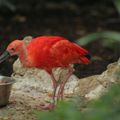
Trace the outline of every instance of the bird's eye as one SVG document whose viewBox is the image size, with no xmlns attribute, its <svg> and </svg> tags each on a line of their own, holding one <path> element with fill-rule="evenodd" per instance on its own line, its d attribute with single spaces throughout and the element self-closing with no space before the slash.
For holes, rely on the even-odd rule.
<svg viewBox="0 0 120 120">
<path fill-rule="evenodd" d="M 15 48 L 11 48 L 12 51 L 15 51 Z"/>
</svg>

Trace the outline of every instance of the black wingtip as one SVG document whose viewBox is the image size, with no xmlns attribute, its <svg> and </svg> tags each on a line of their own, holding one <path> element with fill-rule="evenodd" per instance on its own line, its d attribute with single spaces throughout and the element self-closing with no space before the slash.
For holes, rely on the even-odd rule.
<svg viewBox="0 0 120 120">
<path fill-rule="evenodd" d="M 85 55 L 85 57 L 86 57 L 90 60 L 91 59 L 91 55 L 89 54 Z"/>
</svg>

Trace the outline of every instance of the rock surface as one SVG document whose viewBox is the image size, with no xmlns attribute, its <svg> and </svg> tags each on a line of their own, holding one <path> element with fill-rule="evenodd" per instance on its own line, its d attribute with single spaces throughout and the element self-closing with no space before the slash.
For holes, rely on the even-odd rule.
<svg viewBox="0 0 120 120">
<path fill-rule="evenodd" d="M 116 75 L 119 73 L 120 69 L 120 58 L 117 62 L 110 64 L 107 66 L 107 70 L 105 71 L 100 75 L 96 75 L 85 78 L 79 80 L 78 87 L 75 89 L 77 89 L 77 93 L 79 96 L 83 96 L 89 100 L 96 99 L 100 97 L 104 92 L 106 92 L 111 85 L 117 83 L 119 80 L 120 82 L 120 78 L 116 78 L 118 77 Z"/>
<path fill-rule="evenodd" d="M 13 87 L 13 92 L 12 96 L 16 96 L 13 98 L 23 98 L 21 99 L 21 103 L 23 101 L 24 105 L 26 100 L 27 103 L 26 104 L 34 108 L 36 105 L 41 103 L 42 102 L 50 102 L 51 97 L 49 95 L 53 90 L 50 76 L 43 70 L 37 69 L 29 69 L 22 67 L 21 62 L 20 64 L 19 58 L 14 64 L 13 66 L 14 72 L 12 76 L 15 80 L 16 78 L 16 82 Z M 71 97 L 77 95 L 87 98 L 89 100 L 98 98 L 105 92 L 106 92 L 108 87 L 117 82 L 116 74 L 117 72 L 120 68 L 120 60 L 118 60 L 118 62 L 113 63 L 109 65 L 108 64 L 107 70 L 100 75 L 96 75 L 81 79 L 78 80 L 78 78 L 76 76 L 72 75 L 67 83 L 65 87 L 65 92 L 64 92 L 66 97 Z M 64 77 L 67 71 L 68 70 L 57 68 L 59 69 L 54 70 L 55 77 L 62 80 Z"/>
</svg>

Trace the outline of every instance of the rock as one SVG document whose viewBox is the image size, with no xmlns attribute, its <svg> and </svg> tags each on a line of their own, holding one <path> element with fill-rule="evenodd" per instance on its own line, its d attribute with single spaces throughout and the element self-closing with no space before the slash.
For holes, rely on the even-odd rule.
<svg viewBox="0 0 120 120">
<path fill-rule="evenodd" d="M 52 93 L 53 90 L 50 76 L 43 70 L 37 69 L 29 69 L 22 67 L 21 63 L 20 63 L 19 59 L 14 63 L 13 68 L 14 72 L 12 76 L 15 80 L 16 78 L 16 82 L 13 87 L 14 98 L 18 99 L 18 101 L 21 97 L 23 101 L 24 99 L 24 103 L 29 100 L 29 103 L 26 102 L 27 105 L 30 105 L 34 107 L 36 103 L 38 103 L 46 101 L 46 102 L 50 100 L 51 99 L 48 94 L 48 93 Z M 96 99 L 100 97 L 104 92 L 106 92 L 111 85 L 117 83 L 118 81 L 118 77 L 117 79 L 116 75 L 120 68 L 120 60 L 118 60 L 118 62 L 113 63 L 109 65 L 108 66 L 106 71 L 105 71 L 100 75 L 96 75 L 88 77 L 81 79 L 77 80 L 79 79 L 73 75 L 70 78 L 65 87 L 65 96 L 67 97 L 76 96 L 81 96 L 86 98 L 89 100 Z M 55 77 L 58 79 L 60 78 L 62 80 L 64 77 L 67 71 L 68 70 L 57 68 L 59 69 L 54 70 Z"/>
<path fill-rule="evenodd" d="M 113 63 L 108 65 L 107 68 L 106 72 L 105 70 L 101 75 L 96 75 L 81 79 L 79 81 L 78 85 L 76 89 L 77 93 L 76 94 L 80 96 L 83 96 L 89 100 L 96 99 L 98 98 L 107 91 L 110 86 L 118 82 L 119 82 L 120 78 L 117 77 L 117 74 L 120 73 L 119 70 L 120 72 L 120 60 L 119 58 L 118 62 Z"/>
<path fill-rule="evenodd" d="M 26 36 L 26 38 L 25 36 L 23 40 L 27 46 L 28 42 L 29 44 L 30 42 L 31 41 L 33 37 L 31 36 Z"/>
</svg>

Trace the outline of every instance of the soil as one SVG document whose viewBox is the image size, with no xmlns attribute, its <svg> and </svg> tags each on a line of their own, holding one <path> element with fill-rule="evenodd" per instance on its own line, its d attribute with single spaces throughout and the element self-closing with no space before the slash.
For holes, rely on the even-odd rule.
<svg viewBox="0 0 120 120">
<path fill-rule="evenodd" d="M 119 23 L 119 16 L 116 10 L 114 5 L 111 3 L 103 2 L 105 3 L 95 4 L 89 4 L 83 3 L 85 4 L 75 5 L 67 8 L 63 7 L 62 8 L 52 7 L 41 8 L 41 12 L 38 8 L 38 10 L 24 11 L 19 10 L 14 12 L 7 11 L 5 12 L 1 12 L 0 17 L 0 54 L 3 54 L 2 53 L 10 42 L 15 39 L 23 39 L 24 37 L 29 35 L 34 37 L 42 35 L 58 35 L 63 36 L 74 42 L 79 38 L 93 32 L 108 30 L 120 31 Z M 75 74 L 81 78 L 95 74 L 99 74 L 105 70 L 107 65 L 112 62 L 116 61 L 120 56 L 119 51 L 114 48 L 115 49 L 112 49 L 105 47 L 101 44 L 101 40 L 97 40 L 95 41 L 90 44 L 83 47 L 87 48 L 90 52 L 91 54 L 94 59 L 89 65 L 75 65 L 76 70 Z M 0 69 L 0 74 L 10 76 L 12 72 L 12 65 L 16 58 L 16 57 L 8 60 L 2 63 Z"/>
<path fill-rule="evenodd" d="M 12 101 L 12 105 L 10 102 L 9 105 L 5 106 L 1 108 L 0 109 L 0 120 L 37 120 L 35 115 L 34 110 L 27 106 L 26 106 L 23 104 L 16 102 L 13 103 Z"/>
</svg>

